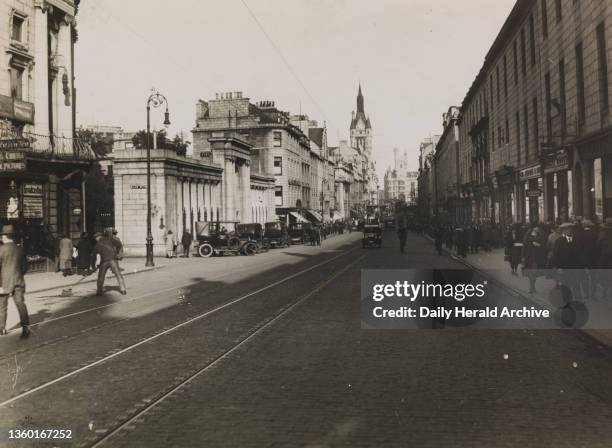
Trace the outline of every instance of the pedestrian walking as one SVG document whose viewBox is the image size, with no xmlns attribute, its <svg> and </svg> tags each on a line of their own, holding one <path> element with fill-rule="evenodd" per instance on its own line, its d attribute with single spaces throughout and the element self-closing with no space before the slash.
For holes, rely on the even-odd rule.
<svg viewBox="0 0 612 448">
<path fill-rule="evenodd" d="M 577 247 L 574 238 L 575 224 L 569 222 L 565 222 L 559 226 L 562 236 L 556 240 L 554 249 L 553 258 L 554 265 L 557 270 L 557 275 L 560 283 L 568 288 L 572 293 L 573 300 L 581 300 L 580 290 L 576 276 L 576 271 L 581 268 Z"/>
<path fill-rule="evenodd" d="M 587 219 L 582 219 L 580 228 L 576 229 L 575 241 L 578 252 L 581 269 L 577 270 L 577 279 L 584 299 L 588 300 L 592 298 L 594 289 L 593 274 L 593 269 L 595 268 L 597 259 L 597 240 L 598 236 L 593 222 Z"/>
<path fill-rule="evenodd" d="M 126 285 L 118 263 L 120 259 L 120 249 L 116 241 L 113 241 L 112 237 L 104 236 L 100 233 L 96 233 L 94 237 L 96 241 L 95 253 L 100 256 L 100 261 L 97 284 L 97 295 L 102 295 L 104 292 L 104 285 L 106 273 L 110 268 L 116 278 L 119 284 L 121 294 L 126 296 Z"/>
<path fill-rule="evenodd" d="M 444 237 L 444 231 L 442 226 L 439 225 L 435 227 L 434 234 L 435 245 L 438 255 L 442 255 L 442 248 Z"/>
<path fill-rule="evenodd" d="M 77 272 L 86 275 L 90 275 L 91 271 L 94 244 L 87 232 L 83 232 L 78 242 L 76 247 L 77 251 Z"/>
<path fill-rule="evenodd" d="M 184 230 L 183 236 L 182 237 L 181 242 L 183 249 L 183 257 L 187 259 L 190 255 L 190 250 L 192 242 L 192 237 L 191 233 L 187 230 Z"/>
<path fill-rule="evenodd" d="M 26 285 L 24 276 L 27 270 L 27 261 L 22 247 L 17 245 L 14 240 L 15 230 L 13 225 L 5 225 L 0 232 L 1 239 L 3 244 L 0 247 L 0 335 L 7 335 L 6 325 L 8 298 L 12 296 L 14 302 L 19 314 L 22 329 L 21 338 L 27 338 L 30 334 L 29 326 L 30 324 L 29 317 L 25 301 L 25 289 Z"/>
<path fill-rule="evenodd" d="M 396 209 L 395 225 L 399 241 L 399 248 L 401 253 L 404 253 L 407 236 L 407 228 L 408 224 L 406 211 L 403 205 L 398 205 Z"/>
<path fill-rule="evenodd" d="M 166 251 L 166 258 L 175 258 L 176 256 L 176 248 L 177 244 L 175 236 L 172 231 L 173 230 L 168 230 L 165 237 Z"/>
<path fill-rule="evenodd" d="M 546 247 L 546 240 L 541 227 L 535 226 L 531 231 L 526 234 L 523 243 L 523 256 L 522 260 L 523 270 L 523 275 L 529 279 L 529 293 L 531 294 L 536 292 L 535 288 L 536 280 L 541 274 L 541 270 L 545 268 L 547 252 Z"/>
<path fill-rule="evenodd" d="M 59 260 L 59 267 L 62 272 L 64 277 L 72 274 L 72 263 L 74 248 L 71 238 L 67 234 L 59 241 L 59 252 L 58 256 Z"/>
<path fill-rule="evenodd" d="M 512 275 L 517 275 L 518 266 L 521 260 L 522 254 L 523 239 L 521 225 L 516 223 L 508 228 L 505 238 L 505 257 L 510 265 Z"/>
</svg>

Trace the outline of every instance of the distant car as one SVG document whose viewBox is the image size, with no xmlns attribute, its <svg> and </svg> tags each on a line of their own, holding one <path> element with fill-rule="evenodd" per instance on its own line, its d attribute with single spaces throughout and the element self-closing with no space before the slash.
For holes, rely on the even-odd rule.
<svg viewBox="0 0 612 448">
<path fill-rule="evenodd" d="M 386 229 L 394 229 L 395 227 L 395 219 L 392 217 L 386 217 L 384 220 L 384 225 Z"/>
<path fill-rule="evenodd" d="M 367 224 L 363 226 L 362 248 L 373 247 L 382 247 L 382 230 L 380 225 L 374 224 Z"/>
<path fill-rule="evenodd" d="M 290 240 L 292 244 L 306 244 L 310 242 L 312 238 L 313 228 L 311 223 L 298 222 L 296 223 L 290 224 L 288 233 L 289 231 Z"/>
<path fill-rule="evenodd" d="M 257 253 L 257 242 L 247 237 L 240 237 L 236 231 L 237 221 L 215 221 L 213 222 L 196 222 L 196 238 L 198 246 L 198 254 L 202 257 L 208 258 L 214 255 L 234 254 L 249 255 L 253 255 Z"/>
<path fill-rule="evenodd" d="M 284 222 L 278 221 L 273 222 L 269 222 L 265 223 L 264 228 L 264 235 L 268 243 L 270 248 L 286 247 L 290 246 L 291 242 L 288 232 L 287 226 Z"/>
</svg>

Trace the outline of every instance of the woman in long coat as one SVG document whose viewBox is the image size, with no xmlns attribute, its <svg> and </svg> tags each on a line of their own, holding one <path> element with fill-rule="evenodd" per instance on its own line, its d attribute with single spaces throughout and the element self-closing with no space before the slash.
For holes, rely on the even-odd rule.
<svg viewBox="0 0 612 448">
<path fill-rule="evenodd" d="M 72 275 L 72 265 L 73 251 L 74 247 L 71 239 L 67 236 L 66 236 L 60 240 L 59 245 L 59 267 L 62 271 L 64 276 Z"/>
</svg>

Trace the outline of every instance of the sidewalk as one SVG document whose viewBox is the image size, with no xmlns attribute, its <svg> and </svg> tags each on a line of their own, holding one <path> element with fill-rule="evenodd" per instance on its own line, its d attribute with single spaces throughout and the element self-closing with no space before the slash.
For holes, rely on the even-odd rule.
<svg viewBox="0 0 612 448">
<path fill-rule="evenodd" d="M 536 293 L 529 293 L 529 283 L 528 278 L 521 275 L 520 265 L 518 275 L 512 275 L 509 264 L 504 258 L 504 250 L 500 248 L 487 252 L 482 251 L 476 254 L 469 254 L 465 259 L 445 250 L 452 258 L 476 270 L 480 271 L 486 276 L 504 288 L 544 308 L 555 310 L 549 299 L 549 293 L 556 285 L 556 281 L 542 277 L 538 277 L 536 283 Z M 589 314 L 594 321 L 609 322 L 612 311 L 612 302 L 600 301 L 588 301 Z M 584 332 L 603 344 L 612 347 L 612 330 L 584 330 Z M 605 317 L 603 320 L 598 318 Z"/>
<path fill-rule="evenodd" d="M 43 272 L 26 274 L 25 280 L 28 293 L 36 293 L 58 288 L 64 288 L 80 284 L 95 282 L 97 278 L 97 271 L 85 278 L 81 275 L 73 275 L 64 277 L 61 272 Z M 164 257 L 155 257 L 155 267 L 145 267 L 145 257 L 135 257 L 133 258 L 125 258 L 119 263 L 124 276 L 163 268 L 171 263 L 181 262 L 182 258 L 172 259 L 168 259 Z M 114 278 L 114 274 L 109 270 L 107 274 L 107 278 Z"/>
</svg>

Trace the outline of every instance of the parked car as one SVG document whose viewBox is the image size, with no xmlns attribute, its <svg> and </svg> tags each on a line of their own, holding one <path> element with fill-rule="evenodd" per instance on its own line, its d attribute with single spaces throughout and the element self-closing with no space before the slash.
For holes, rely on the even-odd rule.
<svg viewBox="0 0 612 448">
<path fill-rule="evenodd" d="M 382 230 L 380 225 L 374 224 L 366 224 L 363 226 L 363 230 L 362 247 L 364 248 L 373 246 L 378 248 L 382 247 Z"/>
<path fill-rule="evenodd" d="M 298 222 L 290 224 L 288 232 L 290 237 L 291 244 L 306 244 L 310 242 L 312 238 L 313 228 L 312 223 Z"/>
<path fill-rule="evenodd" d="M 280 247 L 288 247 L 291 243 L 290 238 L 288 232 L 287 226 L 284 222 L 278 221 L 273 222 L 269 222 L 265 223 L 265 231 L 264 235 L 268 242 L 269 247 L 273 248 Z"/>
<path fill-rule="evenodd" d="M 236 231 L 237 221 L 215 221 L 213 222 L 196 222 L 196 237 L 198 254 L 202 257 L 210 257 L 213 255 L 236 254 L 247 255 L 254 255 L 257 251 L 257 242 L 247 238 L 241 238 Z"/>
<path fill-rule="evenodd" d="M 241 240 L 248 240 L 255 241 L 259 249 L 269 249 L 270 246 L 268 238 L 264 234 L 263 226 L 259 223 L 240 223 L 236 225 L 236 232 L 238 236 Z"/>
</svg>

